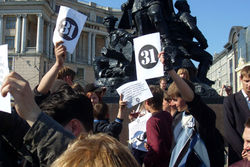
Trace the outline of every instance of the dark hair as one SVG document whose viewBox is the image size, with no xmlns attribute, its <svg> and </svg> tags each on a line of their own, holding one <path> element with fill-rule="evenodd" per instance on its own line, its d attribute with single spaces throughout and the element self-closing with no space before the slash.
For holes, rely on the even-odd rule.
<svg viewBox="0 0 250 167">
<path fill-rule="evenodd" d="M 64 84 L 55 92 L 50 95 L 40 106 L 41 109 L 59 123 L 64 126 L 71 120 L 74 118 L 80 120 L 87 132 L 91 131 L 93 128 L 93 109 L 91 101 L 85 96 L 84 95 L 75 93 L 73 89 L 67 84 Z"/>
<path fill-rule="evenodd" d="M 105 103 L 102 102 L 100 103 L 95 104 L 93 108 L 94 118 L 98 119 L 99 120 L 104 120 L 106 115 L 107 115 L 109 108 L 108 110 L 108 105 Z"/>
<path fill-rule="evenodd" d="M 75 77 L 76 74 L 75 71 L 74 71 L 68 67 L 66 66 L 65 66 L 61 69 L 60 69 L 57 75 L 57 79 L 62 79 L 63 80 L 66 76 L 70 76 L 72 80 L 73 81 Z"/>
<path fill-rule="evenodd" d="M 150 106 L 154 109 L 158 110 L 162 110 L 163 95 L 164 93 L 159 87 L 154 85 L 150 85 L 150 89 L 153 96 L 153 97 L 147 100 Z"/>
<path fill-rule="evenodd" d="M 250 128 L 250 118 L 249 116 L 245 124 L 245 127 Z"/>
</svg>

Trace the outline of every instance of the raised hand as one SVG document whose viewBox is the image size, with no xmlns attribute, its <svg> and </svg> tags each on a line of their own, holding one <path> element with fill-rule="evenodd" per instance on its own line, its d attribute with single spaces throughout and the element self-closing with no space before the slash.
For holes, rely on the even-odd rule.
<svg viewBox="0 0 250 167">
<path fill-rule="evenodd" d="M 17 73 L 15 72 L 11 72 L 5 79 L 2 85 L 1 89 L 1 93 L 4 98 L 9 92 L 14 98 L 15 102 L 15 107 L 17 112 L 23 119 L 27 121 L 30 126 L 34 125 L 33 124 L 37 119 L 41 111 L 40 109 L 35 102 L 33 93 L 28 82 Z"/>
<path fill-rule="evenodd" d="M 58 67 L 63 67 L 64 62 L 66 57 L 66 48 L 63 44 L 63 41 L 60 41 L 56 43 L 55 46 L 54 52 L 55 52 L 56 61 L 56 65 L 60 66 Z"/>
</svg>

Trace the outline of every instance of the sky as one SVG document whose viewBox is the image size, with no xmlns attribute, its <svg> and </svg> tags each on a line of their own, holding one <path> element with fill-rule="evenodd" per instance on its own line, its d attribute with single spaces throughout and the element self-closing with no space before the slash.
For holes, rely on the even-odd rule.
<svg viewBox="0 0 250 167">
<path fill-rule="evenodd" d="M 229 34 L 232 26 L 241 26 L 245 27 L 250 26 L 250 0 L 188 0 L 190 7 L 191 11 L 191 15 L 196 16 L 197 20 L 198 27 L 207 39 L 209 47 L 208 46 L 207 50 L 210 54 L 214 55 L 214 53 L 219 53 L 224 50 L 224 45 L 228 42 Z M 126 0 L 81 0 L 87 2 L 91 1 L 96 3 L 101 6 L 106 6 L 114 8 L 119 9 L 122 3 L 126 2 Z M 177 0 L 173 0 L 173 4 L 174 2 Z"/>
</svg>

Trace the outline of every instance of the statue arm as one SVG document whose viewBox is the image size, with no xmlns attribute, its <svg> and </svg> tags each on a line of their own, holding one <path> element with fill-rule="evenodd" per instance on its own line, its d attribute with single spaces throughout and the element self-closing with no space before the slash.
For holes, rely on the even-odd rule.
<svg viewBox="0 0 250 167">
<path fill-rule="evenodd" d="M 121 10 L 124 11 L 129 10 L 127 9 L 132 9 L 134 1 L 135 0 L 127 0 L 127 2 L 123 3 L 121 7 Z"/>
<path fill-rule="evenodd" d="M 190 14 L 186 12 L 184 13 L 180 16 L 180 20 L 189 28 L 193 35 L 196 40 L 197 38 L 197 40 L 202 48 L 202 49 L 206 49 L 208 46 L 207 41 L 203 34 L 202 33 L 198 28 L 196 24 L 196 18 L 190 15 Z"/>
</svg>

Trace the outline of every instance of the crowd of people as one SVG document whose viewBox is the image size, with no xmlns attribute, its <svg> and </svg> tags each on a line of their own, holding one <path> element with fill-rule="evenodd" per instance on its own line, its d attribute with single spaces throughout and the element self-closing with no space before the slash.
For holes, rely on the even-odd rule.
<svg viewBox="0 0 250 167">
<path fill-rule="evenodd" d="M 214 111 L 205 104 L 200 96 L 195 93 L 193 84 L 189 79 L 189 75 L 187 69 L 181 69 L 176 73 L 172 66 L 171 60 L 163 56 L 164 52 L 159 53 L 159 59 L 164 65 L 166 71 L 173 81 L 169 86 L 165 78 L 160 79 L 160 85 L 149 85 L 153 97 L 142 102 L 137 112 L 132 111 L 128 118 L 132 121 L 146 114 L 150 114 L 146 124 L 146 131 L 143 135 L 143 149 L 139 149 L 131 143 L 129 147 L 119 142 L 119 136 L 123 128 L 124 112 L 126 108 L 126 102 L 121 94 L 119 101 L 117 115 L 114 121 L 109 121 L 109 106 L 101 99 L 105 93 L 106 88 L 97 87 L 94 83 L 88 84 L 84 87 L 74 82 L 75 72 L 68 67 L 64 66 L 66 55 L 66 49 L 61 41 L 55 44 L 55 63 L 32 91 L 27 81 L 16 72 L 11 72 L 5 79 L 1 88 L 1 95 L 6 96 L 8 92 L 14 97 L 14 103 L 11 114 L 0 112 L 0 166 L 9 167 L 20 166 L 87 167 L 113 166 L 118 167 L 135 167 L 139 166 L 152 167 L 177 167 L 181 166 L 194 167 L 204 166 L 209 167 L 224 167 L 226 154 L 224 138 L 216 127 L 216 116 Z M 242 69 L 240 79 L 243 86 L 242 90 L 225 98 L 224 103 L 225 135 L 225 139 L 229 146 L 229 164 L 233 166 L 250 167 L 250 106 L 249 102 L 250 92 L 250 65 Z"/>
</svg>

